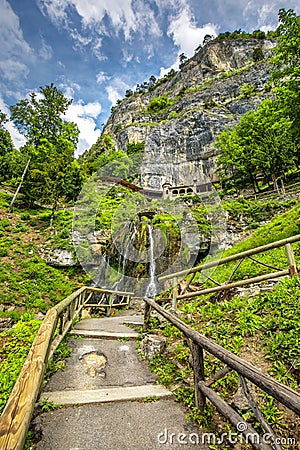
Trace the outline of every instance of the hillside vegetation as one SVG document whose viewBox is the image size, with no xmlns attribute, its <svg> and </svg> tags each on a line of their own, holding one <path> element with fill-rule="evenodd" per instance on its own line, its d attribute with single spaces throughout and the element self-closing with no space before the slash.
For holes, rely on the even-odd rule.
<svg viewBox="0 0 300 450">
<path fill-rule="evenodd" d="M 216 293 L 179 301 L 177 315 L 190 326 L 222 346 L 245 359 L 264 372 L 269 374 L 296 390 L 299 388 L 300 374 L 300 347 L 299 343 L 300 321 L 299 309 L 300 299 L 300 280 L 298 275 L 292 279 L 286 278 L 281 280 L 267 281 L 262 284 Z M 220 427 L 223 431 L 231 427 L 219 415 L 215 407 L 208 403 L 203 417 L 195 407 L 193 385 L 193 370 L 190 363 L 190 352 L 183 336 L 173 325 L 154 317 L 151 321 L 151 330 L 167 339 L 167 350 L 165 354 L 154 358 L 151 363 L 152 370 L 159 376 L 161 383 L 172 388 L 178 401 L 184 402 L 189 409 L 188 418 L 193 419 L 218 435 Z M 300 207 L 298 201 L 295 206 L 284 213 L 276 215 L 269 223 L 257 229 L 247 238 L 223 253 L 222 257 L 227 256 L 300 233 Z M 294 415 L 268 395 L 256 389 L 255 398 L 261 411 L 275 431 L 283 439 L 293 436 L 296 440 L 300 440 L 300 422 L 298 417 Z M 260 265 L 249 259 L 244 260 L 231 279 L 232 282 L 287 268 L 287 259 L 284 247 L 256 255 L 257 259 L 270 267 Z M 258 424 L 249 406 L 241 406 L 237 396 L 239 382 L 237 373 L 231 373 L 214 384 L 214 388 L 229 404 L 233 404 L 255 428 Z M 233 273 L 236 262 L 218 266 L 208 275 L 220 283 L 226 281 Z M 224 366 L 219 360 L 205 352 L 205 379 L 210 378 Z M 192 281 L 193 289 L 201 289 L 216 285 L 198 273 Z M 300 262 L 300 242 L 293 245 L 297 262 Z M 283 445 L 284 449 L 289 449 L 289 445 Z M 213 447 L 222 450 L 222 446 Z"/>
<path fill-rule="evenodd" d="M 284 186 L 299 181 L 300 105 L 299 96 L 300 22 L 293 10 L 279 10 L 280 26 L 271 36 L 279 42 L 272 52 L 272 58 L 265 62 L 262 47 L 255 46 L 266 37 L 257 31 L 250 35 L 238 32 L 223 34 L 214 40 L 208 40 L 189 61 L 182 58 L 180 70 L 133 92 L 127 92 L 124 99 L 115 107 L 101 137 L 90 150 L 76 161 L 74 157 L 79 131 L 75 123 L 66 121 L 64 114 L 71 103 L 53 84 L 41 88 L 11 107 L 10 119 L 0 110 L 0 273 L 1 293 L 0 316 L 0 412 L 4 407 L 39 326 L 47 310 L 81 286 L 92 282 L 75 261 L 73 267 L 57 268 L 47 263 L 53 250 L 75 251 L 71 241 L 74 204 L 91 173 L 98 171 L 98 185 L 88 193 L 92 197 L 106 188 L 99 177 L 118 177 L 141 186 L 150 174 L 156 176 L 156 152 L 168 159 L 163 150 L 169 146 L 158 145 L 154 135 L 150 151 L 146 146 L 146 134 L 156 127 L 169 144 L 170 132 L 177 148 L 181 148 L 177 126 L 181 122 L 183 141 L 191 130 L 197 134 L 206 119 L 215 125 L 216 107 L 222 118 L 222 130 L 208 155 L 188 154 L 188 164 L 200 158 L 204 169 L 210 157 L 215 161 L 217 152 L 219 181 L 214 184 L 228 218 L 227 225 L 240 241 L 218 256 L 227 256 L 300 233 L 300 215 L 299 194 L 284 196 Z M 224 294 L 211 294 L 180 302 L 178 314 L 189 325 L 293 388 L 298 389 L 300 375 L 299 316 L 300 285 L 299 276 L 254 287 L 230 290 Z M 189 416 L 218 433 L 221 420 L 214 407 L 208 406 L 202 418 L 195 407 L 188 347 L 179 332 L 172 326 L 155 318 L 151 320 L 151 330 L 167 338 L 167 352 L 152 361 L 151 366 L 163 383 L 174 388 L 175 396 L 189 407 Z M 202 64 L 213 45 L 229 47 L 232 38 L 239 47 L 241 38 L 251 42 L 251 63 L 247 66 L 209 76 L 205 71 L 201 84 L 182 88 L 176 93 L 165 92 L 166 86 L 179 85 L 181 78 L 188 73 L 189 64 L 197 70 L 197 60 Z M 208 275 L 222 283 L 229 279 L 235 281 L 287 268 L 287 259 L 283 247 L 259 255 L 260 265 L 249 259 L 244 260 L 236 271 L 234 262 L 217 267 Z M 127 198 L 128 191 L 124 186 L 115 186 L 102 198 L 95 215 L 94 232 L 104 231 L 111 240 L 113 217 L 121 227 L 124 214 L 137 209 Z M 262 412 L 280 436 L 292 435 L 300 439 L 299 419 L 290 414 L 270 397 L 259 392 L 257 396 Z M 251 66 L 251 74 L 260 69 L 265 75 L 270 64 L 273 68 L 270 80 L 259 92 L 248 83 L 224 103 L 211 99 L 209 89 L 214 81 L 215 95 L 222 86 L 224 97 L 231 97 L 225 88 L 227 79 L 233 86 L 237 78 L 241 81 Z M 209 239 L 212 232 L 209 216 L 209 207 L 205 206 L 200 195 L 177 199 L 186 202 L 198 226 L 199 234 Z M 176 224 L 185 214 L 178 210 L 178 216 L 166 214 L 153 202 L 147 206 L 156 213 L 152 223 L 175 240 L 175 246 L 167 249 L 170 253 L 179 246 Z M 238 385 L 237 375 L 232 373 L 216 384 L 218 393 L 230 403 L 234 401 Z M 114 118 L 123 116 L 130 102 L 139 104 L 139 129 L 135 123 L 113 127 Z M 249 189 L 253 192 L 267 191 L 274 188 L 279 199 L 259 200 L 243 198 L 241 192 Z M 16 149 L 6 128 L 9 119 L 25 137 L 26 143 L 21 149 Z M 68 352 L 64 343 L 50 366 L 50 372 L 62 367 Z M 200 273 L 192 279 L 193 289 L 209 288 L 215 284 Z M 218 361 L 206 354 L 205 364 L 206 378 L 211 376 L 221 367 Z M 237 98 L 242 111 L 251 104 L 253 108 L 239 122 L 240 112 L 228 112 Z M 149 169 L 140 178 L 136 165 L 141 163 L 143 152 Z M 248 407 L 240 411 L 254 426 L 259 427 Z M 180 165 L 169 158 L 167 169 L 176 171 Z M 298 264 L 300 259 L 300 243 L 292 245 Z M 147 203 L 140 193 L 135 198 L 140 206 Z M 87 224 L 92 214 L 89 210 L 82 227 Z M 122 137 L 123 147 L 119 148 L 116 136 Z M 113 255 L 116 264 L 121 261 L 119 255 Z M 204 140 L 213 137 L 208 132 Z M 231 128 L 223 129 L 226 122 Z"/>
</svg>

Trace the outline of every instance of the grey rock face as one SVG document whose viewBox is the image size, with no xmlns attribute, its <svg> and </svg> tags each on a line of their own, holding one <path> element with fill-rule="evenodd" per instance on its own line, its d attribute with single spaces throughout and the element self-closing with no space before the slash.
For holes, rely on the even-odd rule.
<svg viewBox="0 0 300 450">
<path fill-rule="evenodd" d="M 265 57 L 269 56 L 271 50 L 277 43 L 272 40 L 239 39 L 219 42 L 211 41 L 193 56 L 174 77 L 159 85 L 152 91 L 125 99 L 114 110 L 106 125 L 104 132 L 111 135 L 117 149 L 126 151 L 128 143 L 145 142 L 145 152 L 141 170 L 141 184 L 146 189 L 161 190 L 164 182 L 169 181 L 174 185 L 193 184 L 195 179 L 199 180 L 204 175 L 210 178 L 214 175 L 217 151 L 214 145 L 216 136 L 223 130 L 236 124 L 241 116 L 251 109 L 256 109 L 260 102 L 271 95 L 264 88 L 270 77 L 270 68 L 267 59 L 254 64 L 252 57 L 255 48 L 261 47 Z M 175 101 L 171 107 L 154 114 L 149 113 L 147 106 L 151 98 L 166 95 Z M 241 89 L 243 85 L 252 87 L 251 96 L 245 95 Z"/>
</svg>

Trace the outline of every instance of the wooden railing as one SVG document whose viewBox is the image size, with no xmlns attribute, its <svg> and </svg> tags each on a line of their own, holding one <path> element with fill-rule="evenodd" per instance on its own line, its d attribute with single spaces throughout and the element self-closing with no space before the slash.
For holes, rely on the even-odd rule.
<svg viewBox="0 0 300 450">
<path fill-rule="evenodd" d="M 212 339 L 208 338 L 190 327 L 169 311 L 160 306 L 155 300 L 146 298 L 145 303 L 144 331 L 147 331 L 150 318 L 151 307 L 184 334 L 185 340 L 189 347 L 191 352 L 194 377 L 195 405 L 203 412 L 207 397 L 223 415 L 236 427 L 240 423 L 246 424 L 245 430 L 241 433 L 247 441 L 257 450 L 269 450 L 273 447 L 263 443 L 263 438 L 258 439 L 258 432 L 214 391 L 209 387 L 222 378 L 233 369 L 238 373 L 241 385 L 251 408 L 265 431 L 271 435 L 276 442 L 276 437 L 273 431 L 262 416 L 248 388 L 246 380 L 248 380 L 270 395 L 275 399 L 300 416 L 300 394 L 268 375 L 263 373 L 256 367 L 226 349 L 215 343 Z M 224 363 L 224 367 L 211 378 L 207 380 L 204 379 L 204 350 L 217 358 Z"/>
<path fill-rule="evenodd" d="M 265 392 L 300 416 L 300 394 L 268 375 L 261 373 L 259 369 L 231 352 L 220 346 L 210 339 L 190 327 L 178 318 L 175 314 L 164 308 L 153 299 L 145 298 L 144 331 L 147 331 L 152 308 L 182 332 L 190 349 L 193 363 L 195 400 L 196 406 L 203 411 L 207 399 L 237 428 L 248 442 L 257 450 L 269 450 L 273 448 L 259 437 L 257 431 L 249 424 L 211 388 L 214 383 L 222 378 L 229 372 L 234 370 L 238 373 L 240 384 L 251 409 L 264 430 L 272 439 L 276 450 L 280 450 L 281 448 L 272 429 L 264 418 L 257 406 L 247 385 L 247 379 Z M 296 264 L 291 244 L 300 241 L 300 234 L 283 240 L 249 250 L 242 253 L 230 256 L 219 261 L 214 261 L 179 272 L 163 276 L 158 280 L 173 280 L 172 310 L 176 309 L 177 300 L 194 297 L 213 292 L 217 292 L 239 286 L 250 284 L 272 278 L 284 276 L 294 276 L 300 269 Z M 244 259 L 253 255 L 277 248 L 285 246 L 289 268 L 257 277 L 232 283 L 228 279 L 226 283 L 220 284 L 209 278 L 209 279 L 219 285 L 215 287 L 178 295 L 177 286 L 178 277 L 187 276 L 215 266 L 233 261 L 239 261 L 231 274 L 235 273 Z M 204 350 L 224 363 L 224 367 L 211 378 L 207 380 L 204 379 Z M 169 303 L 170 298 L 161 298 L 159 302 Z M 244 430 L 239 430 L 237 426 L 241 423 L 244 424 Z"/>
<path fill-rule="evenodd" d="M 296 264 L 293 250 L 292 243 L 300 242 L 300 234 L 288 238 L 277 241 L 236 254 L 224 258 L 219 260 L 213 260 L 207 263 L 194 267 L 159 277 L 158 281 L 171 281 L 173 287 L 172 298 L 172 309 L 176 309 L 178 300 L 195 297 L 211 293 L 223 291 L 233 288 L 243 286 L 289 275 L 292 276 L 300 270 Z M 236 274 L 242 263 L 247 257 L 259 265 L 267 267 L 276 272 L 271 272 L 262 275 L 233 282 L 232 281 L 233 276 Z M 287 261 L 287 269 L 280 269 L 253 258 L 253 255 L 259 254 L 274 249 L 285 246 Z M 234 261 L 238 261 L 227 280 L 222 283 L 205 274 L 205 270 L 218 266 L 229 263 Z M 196 273 L 201 273 L 203 277 L 208 279 L 217 286 L 190 292 L 187 291 Z M 178 279 L 186 276 L 192 275 L 186 286 L 185 291 L 178 294 Z"/>
<path fill-rule="evenodd" d="M 24 445 L 26 435 L 43 380 L 46 367 L 48 362 L 64 337 L 71 327 L 74 320 L 80 316 L 81 312 L 84 307 L 96 307 L 106 308 L 110 311 L 113 306 L 128 304 L 130 297 L 134 294 L 130 292 L 122 292 L 93 288 L 84 286 L 73 293 L 48 311 L 40 327 L 24 364 L 0 419 L 0 450 L 22 450 Z M 101 294 L 102 302 L 99 302 L 99 294 Z"/>
</svg>

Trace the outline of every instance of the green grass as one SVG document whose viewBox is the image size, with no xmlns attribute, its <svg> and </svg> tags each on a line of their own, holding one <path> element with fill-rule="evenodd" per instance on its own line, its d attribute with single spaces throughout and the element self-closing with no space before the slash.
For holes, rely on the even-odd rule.
<svg viewBox="0 0 300 450">
<path fill-rule="evenodd" d="M 0 335 L 2 343 L 0 350 L 0 359 L 1 363 L 0 368 L 0 412 L 2 412 L 26 358 L 32 343 L 40 325 L 40 321 L 33 320 L 23 321 L 21 316 L 21 320 L 17 323 L 15 327 Z"/>
<path fill-rule="evenodd" d="M 239 297 L 233 290 L 228 297 L 212 294 L 179 301 L 180 318 L 193 328 L 235 354 L 240 356 L 271 375 L 292 388 L 298 390 L 300 378 L 300 346 L 299 342 L 300 328 L 300 277 L 282 279 L 271 291 L 264 291 L 254 296 L 249 293 Z M 169 323 L 163 328 L 153 322 L 151 332 L 162 334 L 167 340 L 167 352 L 161 357 L 156 357 L 150 366 L 160 378 L 162 383 L 175 389 L 174 393 L 177 399 L 188 407 L 188 419 L 193 419 L 211 431 L 218 432 L 215 425 L 222 423 L 223 431 L 228 425 L 220 417 L 214 407 L 207 405 L 204 415 L 200 414 L 195 405 L 193 389 L 193 377 L 190 365 L 190 352 L 181 332 Z M 241 214 L 247 216 L 249 221 L 268 220 L 275 214 L 291 206 L 289 210 L 277 215 L 267 224 L 257 229 L 251 236 L 224 252 L 224 257 L 300 233 L 300 204 L 292 206 L 294 202 L 289 202 L 283 205 L 276 202 L 265 206 L 239 200 L 230 203 L 228 208 L 235 220 L 239 221 Z M 273 398 L 262 392 L 259 397 L 259 407 L 270 424 L 278 435 L 285 436 L 290 426 L 298 420 L 285 415 Z M 233 371 L 212 386 L 224 400 L 230 403 L 239 385 L 237 373 Z M 273 270 L 259 265 L 250 260 L 244 260 L 232 281 L 251 277 Z M 284 247 L 255 256 L 266 263 L 287 269 L 287 259 Z M 206 380 L 223 367 L 223 363 L 205 351 L 204 367 Z M 216 267 L 212 276 L 220 282 L 226 281 L 232 272 L 236 262 Z M 256 420 L 249 408 L 244 414 L 244 418 L 257 428 Z M 199 276 L 193 283 L 202 282 L 205 287 L 212 286 L 212 283 Z M 300 244 L 293 244 L 296 259 L 299 263 L 300 251 Z"/>
</svg>

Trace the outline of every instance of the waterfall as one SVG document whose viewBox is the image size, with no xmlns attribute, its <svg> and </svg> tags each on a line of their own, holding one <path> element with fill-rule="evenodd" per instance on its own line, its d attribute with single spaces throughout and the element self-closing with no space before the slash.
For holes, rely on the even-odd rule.
<svg viewBox="0 0 300 450">
<path fill-rule="evenodd" d="M 147 297 L 152 298 L 156 297 L 157 289 L 155 281 L 155 274 L 156 266 L 154 252 L 154 240 L 152 227 L 148 224 L 147 225 L 150 246 L 149 247 L 149 269 L 150 281 L 145 294 L 146 296 Z"/>
</svg>

